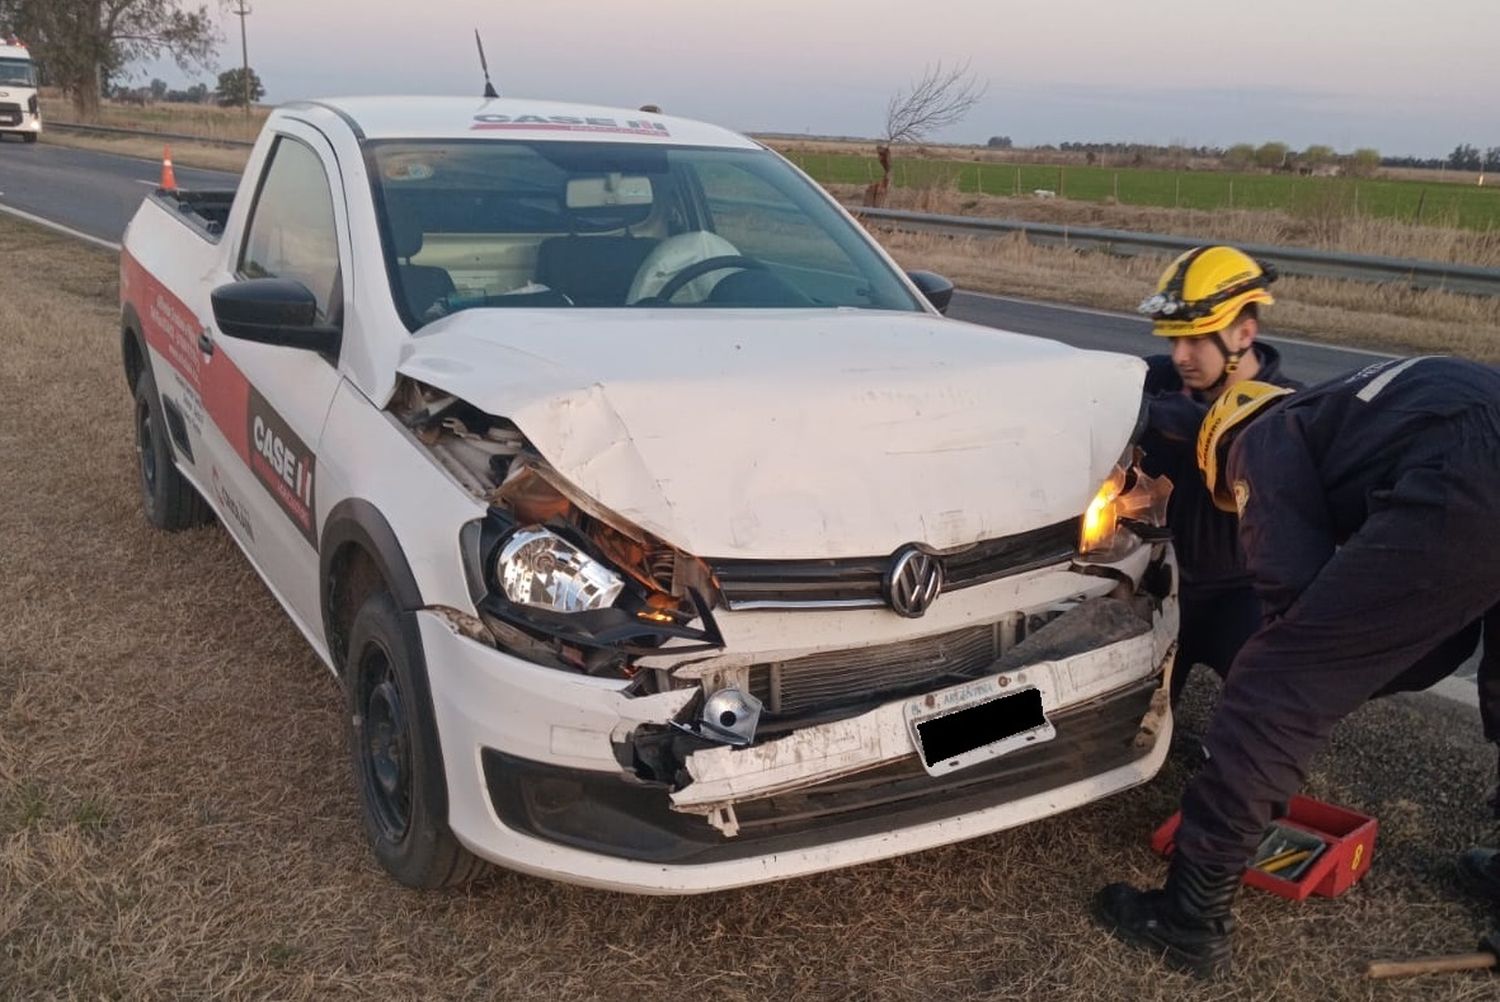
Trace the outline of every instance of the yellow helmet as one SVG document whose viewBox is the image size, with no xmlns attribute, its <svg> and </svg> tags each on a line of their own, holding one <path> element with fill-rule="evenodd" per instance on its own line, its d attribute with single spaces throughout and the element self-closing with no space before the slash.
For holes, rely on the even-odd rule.
<svg viewBox="0 0 1500 1002">
<path fill-rule="evenodd" d="M 1224 511 L 1234 513 L 1238 508 L 1233 490 L 1221 482 L 1223 457 L 1221 453 L 1229 433 L 1249 420 L 1275 399 L 1293 393 L 1291 389 L 1263 382 L 1248 380 L 1233 385 L 1224 391 L 1208 409 L 1199 431 L 1196 452 L 1198 465 L 1215 506 Z"/>
<path fill-rule="evenodd" d="M 1274 299 L 1265 288 L 1278 278 L 1275 266 L 1257 261 L 1238 249 L 1224 245 L 1195 248 L 1177 257 L 1161 275 L 1153 294 L 1140 304 L 1138 311 L 1154 319 L 1153 334 L 1168 337 L 1194 337 L 1222 331 L 1234 321 L 1243 307 L 1251 303 L 1273 304 Z"/>
</svg>

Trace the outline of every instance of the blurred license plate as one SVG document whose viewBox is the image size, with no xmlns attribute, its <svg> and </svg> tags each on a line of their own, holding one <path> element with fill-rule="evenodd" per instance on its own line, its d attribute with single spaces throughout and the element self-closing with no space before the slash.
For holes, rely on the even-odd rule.
<svg viewBox="0 0 1500 1002">
<path fill-rule="evenodd" d="M 1057 733 L 1045 716 L 1040 689 L 1032 687 L 1005 693 L 994 679 L 986 679 L 940 693 L 929 704 L 929 696 L 909 701 L 906 714 L 910 730 L 925 769 L 929 774 L 942 775 L 1032 745 L 1051 740 Z"/>
</svg>

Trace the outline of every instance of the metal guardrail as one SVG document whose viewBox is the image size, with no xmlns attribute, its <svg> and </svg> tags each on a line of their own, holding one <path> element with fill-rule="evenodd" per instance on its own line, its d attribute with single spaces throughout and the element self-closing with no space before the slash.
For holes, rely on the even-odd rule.
<svg viewBox="0 0 1500 1002">
<path fill-rule="evenodd" d="M 192 142 L 229 147 L 244 148 L 253 147 L 253 142 L 240 140 L 212 138 L 197 135 L 122 128 L 90 124 L 85 124 L 47 120 L 44 124 L 44 129 L 107 134 L 167 140 L 182 142 Z"/>
<path fill-rule="evenodd" d="M 1347 254 L 1294 247 L 1252 244 L 1235 244 L 1254 257 L 1274 263 L 1282 274 L 1373 282 L 1401 282 L 1417 288 L 1438 289 L 1480 296 L 1500 296 L 1500 270 L 1460 264 L 1378 256 Z M 969 236 L 1019 233 L 1039 245 L 1078 247 L 1124 256 L 1143 254 L 1173 255 L 1218 240 L 979 217 L 939 215 L 866 207 L 848 207 L 856 216 L 892 224 L 897 228 Z"/>
</svg>

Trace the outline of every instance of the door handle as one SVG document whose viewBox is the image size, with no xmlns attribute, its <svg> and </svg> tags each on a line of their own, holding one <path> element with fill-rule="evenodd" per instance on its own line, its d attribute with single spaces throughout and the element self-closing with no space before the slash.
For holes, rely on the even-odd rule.
<svg viewBox="0 0 1500 1002">
<path fill-rule="evenodd" d="M 206 329 L 199 333 L 198 345 L 202 353 L 206 355 L 212 355 L 214 350 L 214 344 Z"/>
</svg>

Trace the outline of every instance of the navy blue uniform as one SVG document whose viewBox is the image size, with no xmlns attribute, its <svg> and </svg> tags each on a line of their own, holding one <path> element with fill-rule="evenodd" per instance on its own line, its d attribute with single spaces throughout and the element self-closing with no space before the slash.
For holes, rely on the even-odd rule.
<svg viewBox="0 0 1500 1002">
<path fill-rule="evenodd" d="M 1206 664 L 1223 678 L 1242 645 L 1261 626 L 1261 611 L 1237 540 L 1237 518 L 1213 505 L 1196 463 L 1195 442 L 1204 416 L 1212 401 L 1186 390 L 1168 355 L 1147 357 L 1148 371 L 1145 388 L 1149 407 L 1147 429 L 1140 442 L 1144 451 L 1143 470 L 1153 476 L 1166 476 L 1174 483 L 1166 517 L 1174 539 L 1181 578 L 1179 642 L 1171 692 L 1174 704 L 1195 664 Z M 1271 346 L 1253 343 L 1259 367 L 1255 380 L 1296 388 L 1301 385 L 1282 376 L 1279 353 Z"/>
<path fill-rule="evenodd" d="M 1230 447 L 1225 475 L 1241 507 L 1240 540 L 1268 619 L 1237 655 L 1204 741 L 1209 759 L 1187 786 L 1177 845 L 1188 859 L 1200 865 L 1238 867 L 1247 861 L 1275 809 L 1301 787 L 1308 762 L 1338 721 L 1374 695 L 1440 678 L 1472 650 L 1480 621 L 1488 641 L 1480 672 L 1480 697 L 1487 738 L 1500 741 L 1500 452 L 1500 371 L 1447 357 L 1383 362 L 1284 399 L 1244 429 Z"/>
</svg>

